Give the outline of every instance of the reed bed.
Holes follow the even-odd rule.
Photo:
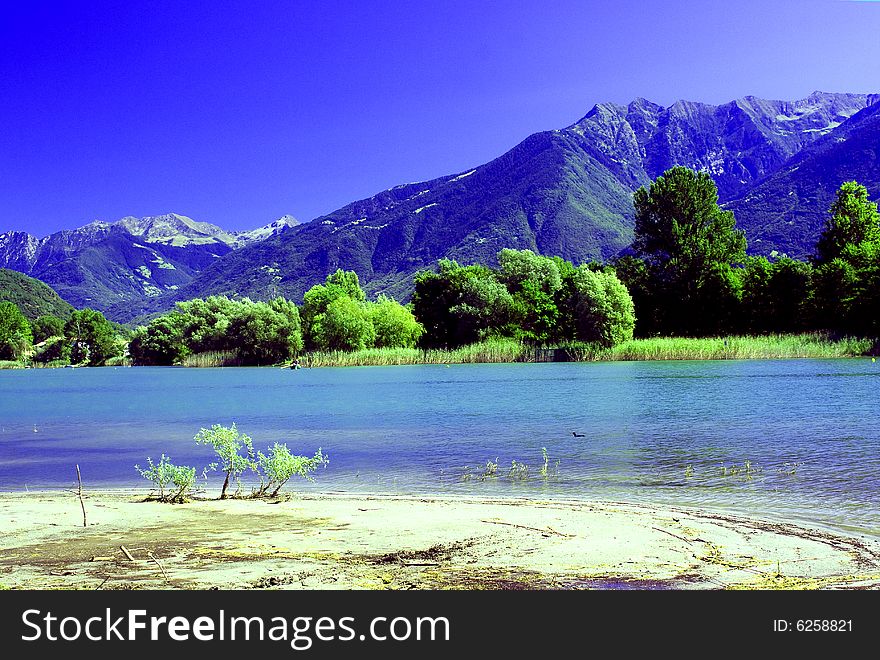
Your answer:
[[[218,367],[241,366],[242,362],[235,351],[208,351],[206,352],[198,353],[187,356],[182,362],[182,366],[187,367],[199,368]]]
[[[856,357],[868,353],[873,345],[871,340],[852,338],[832,339],[820,332],[794,335],[736,336],[708,338],[652,338],[632,340],[606,350],[598,352],[593,359],[616,361],[633,360],[689,360],[835,358]]]
[[[373,348],[348,352],[342,351],[314,352],[303,355],[299,361],[302,366],[309,367],[344,366],[381,366],[425,364],[476,363],[496,363],[529,361],[532,349],[515,340],[493,340],[447,350],[441,349],[424,350],[413,348]]]
[[[634,339],[609,349],[585,343],[571,343],[558,347],[555,359],[561,361],[711,360],[740,359],[848,358],[864,355],[871,351],[873,341],[855,338],[832,339],[820,332],[794,335],[737,336],[706,338],[683,338],[677,337]],[[308,353],[300,358],[300,365],[307,367],[348,366],[381,366],[422,364],[532,362],[535,358],[536,349],[513,340],[493,340],[448,350],[439,349],[425,350],[410,348],[375,348],[349,352],[340,351]]]

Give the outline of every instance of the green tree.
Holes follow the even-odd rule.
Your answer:
[[[635,313],[633,301],[626,288],[620,281],[612,270],[595,271],[587,266],[577,267],[572,275],[573,293],[568,303],[573,312],[575,327],[575,339],[588,342],[595,342],[607,348],[632,339],[635,322]]]
[[[0,302],[0,359],[7,360],[18,360],[25,356],[31,347],[33,339],[31,327],[26,317],[22,314],[17,305],[11,302]]]
[[[838,258],[851,262],[851,251],[866,243],[880,243],[880,216],[877,203],[869,201],[867,189],[855,181],[850,181],[842,184],[830,209],[825,227],[817,243],[817,263],[821,265]]]
[[[338,350],[345,351],[360,350],[374,345],[376,333],[365,305],[347,296],[341,296],[331,302],[323,313],[316,316],[312,321],[310,335],[313,345],[320,350]]]
[[[817,244],[816,269],[816,305],[819,326],[848,333],[877,336],[880,332],[877,283],[880,278],[880,217],[876,203],[868,201],[867,189],[852,180],[843,184],[838,191],[837,196],[829,211],[830,216]]]
[[[31,324],[34,342],[38,343],[50,338],[63,336],[65,321],[53,315],[43,315],[34,320]]]
[[[365,292],[360,287],[358,275],[354,272],[338,269],[333,273],[327,276],[324,284],[315,285],[305,293],[303,305],[300,311],[302,330],[307,346],[311,348],[317,348],[312,339],[312,326],[318,318],[324,314],[331,303],[341,298],[347,298],[361,304],[366,300]]]
[[[646,261],[632,255],[623,255],[612,262],[615,272],[632,297],[636,314],[635,335],[641,337],[655,336],[661,333],[663,329],[663,311],[660,305],[660,294],[654,289],[658,286]]]
[[[518,315],[517,324],[520,329],[520,336],[529,341],[543,344],[556,336],[560,318],[560,314],[555,295],[562,289],[562,278],[558,262],[552,258],[534,254],[531,250],[504,249],[499,252],[498,256],[500,268],[499,280],[503,282],[513,297]]]
[[[455,347],[475,342],[493,335],[512,335],[514,322],[521,313],[517,308],[513,297],[492,269],[481,265],[462,266],[452,260],[440,259],[436,271],[421,271],[415,275],[415,289],[412,300],[414,315],[426,330],[420,342],[427,347]]]
[[[70,347],[70,360],[76,364],[86,363],[92,366],[102,365],[107,359],[118,356],[123,352],[123,346],[118,339],[116,330],[101,312],[86,308],[74,311],[65,325],[64,332],[65,337]]]
[[[235,347],[238,355],[245,364],[270,364],[284,361],[299,354],[303,347],[303,342],[298,313],[295,305],[283,299],[277,299],[269,303],[257,302],[243,305],[229,324],[226,337],[226,345]]]
[[[178,362],[190,352],[184,342],[182,329],[183,317],[177,313],[172,313],[156,318],[148,326],[137,328],[129,345],[129,353],[134,363],[140,365],[172,365]]]
[[[394,300],[380,295],[377,301],[368,305],[368,314],[375,331],[375,346],[380,347],[414,347],[418,341],[424,330],[411,311]]]
[[[651,290],[657,301],[657,324],[660,331],[684,334],[707,334],[721,331],[734,312],[729,305],[735,304],[738,291],[737,280],[729,266],[743,262],[745,257],[746,243],[744,233],[736,228],[733,214],[719,207],[716,185],[709,174],[675,166],[653,181],[648,188],[641,188],[633,195],[636,212],[634,250],[646,263]]]
[[[184,343],[192,353],[226,350],[230,348],[227,338],[229,326],[233,318],[239,315],[246,303],[241,301],[232,300],[224,296],[210,296],[205,299],[195,299],[177,303],[176,310],[181,318],[181,330]]]

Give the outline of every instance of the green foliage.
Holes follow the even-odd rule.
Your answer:
[[[380,296],[376,302],[368,305],[368,314],[375,331],[375,347],[380,348],[411,348],[416,345],[424,330],[411,311],[390,298]]]
[[[530,470],[528,465],[514,459],[511,462],[511,466],[507,475],[510,480],[517,481],[525,481],[529,479]]]
[[[703,267],[713,263],[731,263],[740,261],[745,257],[746,241],[743,232],[735,228],[735,220],[731,212],[722,210],[718,205],[717,187],[709,174],[678,166],[668,170],[646,188],[639,188],[634,195],[636,214],[634,249],[653,266],[661,269],[674,268],[679,271],[699,273]]]
[[[551,296],[555,294],[563,285],[558,262],[552,258],[536,254],[529,250],[502,249],[498,254],[498,260],[500,268],[499,279],[505,283],[510,291],[514,293],[522,288],[526,282],[530,282],[539,290]]]
[[[360,287],[359,278],[355,272],[338,269],[333,273],[327,276],[324,285],[315,285],[304,294],[304,300],[301,312],[304,331],[308,338],[311,334],[311,326],[320,316],[324,314],[331,303],[341,298],[347,298],[357,302],[364,302],[366,298],[364,291]]]
[[[580,266],[571,274],[571,295],[569,305],[573,312],[575,332],[573,338],[580,341],[594,342],[604,347],[609,347],[632,339],[635,322],[634,303],[626,288],[612,271],[594,271],[585,266]]]
[[[102,313],[88,309],[74,311],[64,327],[64,334],[70,349],[70,359],[75,364],[87,364],[91,366],[100,366],[108,359],[122,354],[124,347],[120,342],[114,326],[106,319]]]
[[[437,272],[425,271],[417,274],[413,305],[416,316],[427,330],[422,342],[425,347],[453,347],[471,344],[493,336],[517,338],[533,344],[546,344],[580,337],[611,344],[631,337],[634,321],[632,299],[614,273],[585,265],[577,268],[565,260],[537,255],[530,251],[503,250],[498,254],[500,267],[497,271],[484,266],[462,266],[451,260],[439,260]]]
[[[50,315],[43,315],[31,322],[34,342],[39,343],[53,337],[63,337],[64,331],[65,321],[58,317]]]
[[[220,464],[211,465],[211,469],[219,469],[225,476],[221,492],[220,499],[225,499],[231,480],[235,479],[240,486],[239,478],[244,472],[255,468],[253,443],[250,437],[239,432],[234,422],[229,428],[215,423],[210,429],[203,428],[197,433],[194,439],[197,444],[209,445],[214,449]]]
[[[866,188],[854,182],[847,182],[842,185],[830,210],[830,217],[817,245],[816,290],[816,305],[819,324],[829,329],[877,337],[880,333],[880,215],[877,210],[877,204],[868,201]]]
[[[283,298],[277,298],[268,302],[254,302],[248,299],[234,300],[221,296],[212,296],[205,299],[195,299],[178,304],[175,310],[154,320],[148,326],[136,330],[129,347],[133,362],[142,365],[165,365],[186,363],[190,355],[231,355],[231,362],[248,365],[280,363],[297,355],[303,349],[299,312],[295,304]]]
[[[315,317],[311,324],[310,331],[310,343],[319,350],[361,350],[375,344],[376,332],[369,315],[366,305],[346,296],[342,296],[334,300],[329,304],[324,312]]]
[[[174,465],[166,455],[162,454],[158,463],[154,464],[151,458],[147,457],[147,468],[143,469],[136,464],[135,468],[141,476],[154,484],[154,488],[158,490],[158,499],[163,502],[182,503],[190,500],[196,481],[196,469],[192,467]]]
[[[806,330],[811,323],[813,288],[813,270],[810,264],[784,257],[772,262],[764,257],[748,257],[740,274],[742,289],[742,330],[757,333],[780,332],[791,333]]]
[[[514,318],[520,314],[513,297],[492,269],[482,265],[462,266],[451,260],[441,259],[437,265],[437,271],[423,271],[415,275],[415,290],[412,300],[414,314],[426,330],[421,342],[427,348],[456,347],[477,342],[493,335],[510,334],[509,329]]]
[[[634,250],[645,263],[646,275],[639,283],[646,288],[637,298],[650,297],[656,300],[646,319],[649,332],[670,332],[676,334],[705,335],[724,329],[728,324],[741,292],[731,265],[741,263],[745,257],[746,241],[743,232],[736,229],[733,214],[718,207],[717,189],[711,177],[705,172],[698,173],[683,167],[674,167],[659,177],[647,188],[641,188],[633,195],[636,212]],[[635,267],[626,275],[643,275]]]
[[[849,252],[854,248],[858,248],[866,243],[880,244],[880,216],[877,203],[869,201],[867,189],[855,181],[849,181],[842,184],[829,211],[830,216],[827,220],[823,231],[817,243],[817,263],[824,264],[839,258],[850,261]]]
[[[20,360],[30,351],[33,339],[30,323],[21,312],[16,304],[9,302],[0,302],[0,360]]]
[[[229,324],[226,339],[228,345],[236,346],[239,356],[245,364],[271,364],[285,361],[297,355],[303,349],[303,342],[298,311],[295,305],[281,297],[268,303],[259,302],[247,304],[240,308]]]
[[[129,346],[129,352],[135,364],[144,365],[171,365],[176,363],[188,354],[188,349],[184,342],[182,328],[181,315],[172,313],[158,318],[145,327],[141,327],[136,330]]]
[[[254,492],[254,497],[276,497],[283,486],[294,476],[298,476],[313,482],[310,474],[322,466],[326,466],[330,461],[319,448],[312,458],[304,456],[292,455],[286,444],[274,443],[269,449],[269,453],[257,452],[256,468],[260,478],[260,485]]]
[[[210,296],[204,299],[197,298],[192,300],[177,303],[176,312],[180,317],[179,321],[184,343],[189,351],[193,353],[199,353],[209,351],[224,350],[228,348],[227,336],[230,323],[239,313],[246,303],[232,300],[224,296]]]
[[[70,347],[63,336],[54,336],[45,340],[38,345],[34,347],[34,352],[31,359],[36,363],[48,365],[51,363],[64,364],[69,364],[70,360]]]

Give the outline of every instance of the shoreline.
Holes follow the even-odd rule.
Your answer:
[[[783,360],[788,359],[845,359],[872,358],[880,352],[880,344],[875,340],[844,337],[833,339],[822,333],[770,335],[734,335],[702,338],[666,337],[632,339],[610,348],[603,348],[588,344],[570,344],[549,348],[538,348],[512,340],[490,340],[453,349],[389,348],[370,348],[354,351],[311,352],[300,355],[297,363],[303,368],[359,366],[378,366],[570,362],[593,363],[635,361]],[[268,365],[243,365],[232,354],[209,352],[188,356],[182,363],[168,366],[191,368],[241,367],[292,368],[293,362],[289,361]],[[79,365],[0,361],[0,369],[84,368]],[[102,366],[127,367],[133,366],[128,359],[118,358],[114,363]]]
[[[777,589],[880,588],[880,541],[802,526],[691,508],[633,503],[331,493],[303,494],[272,500],[199,500],[175,506],[146,500],[145,490],[109,489],[86,493],[87,527],[83,527],[79,500],[68,492],[0,493],[0,516],[5,534],[0,539],[0,585],[9,588],[49,589],[232,588],[342,589],[740,589]]]

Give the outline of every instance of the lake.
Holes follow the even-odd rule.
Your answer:
[[[175,462],[203,467],[212,461],[210,448],[196,446],[191,439],[201,427],[235,422],[261,448],[284,441],[294,452],[310,454],[322,446],[331,463],[316,474],[316,483],[290,483],[299,490],[612,500],[694,506],[880,537],[880,431],[878,427],[880,363],[857,359],[823,360],[498,364],[305,369],[247,368],[206,369],[150,368],[0,370],[0,491],[68,487],[75,481],[74,464],[81,465],[85,486],[147,486],[132,467],[164,452]],[[528,479],[512,479],[507,476],[513,460],[529,465]],[[497,460],[499,477],[482,477],[487,462]],[[549,455],[547,476],[541,474],[543,447]],[[215,473],[208,485],[220,485]]]

